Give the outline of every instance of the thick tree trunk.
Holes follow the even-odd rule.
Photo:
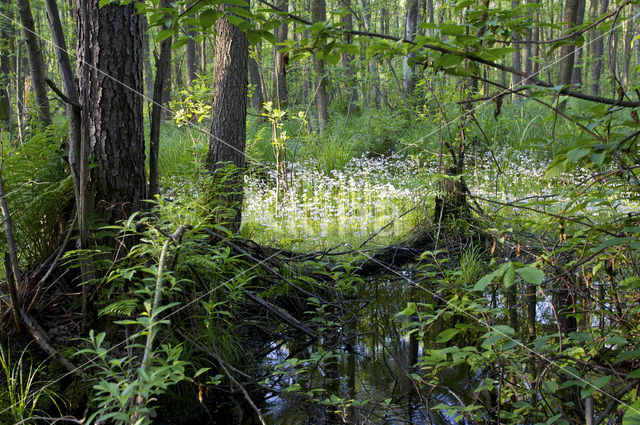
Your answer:
[[[86,2],[87,14],[78,13],[78,72],[81,90],[85,88],[88,99],[82,99],[89,102],[88,115],[84,117],[88,127],[89,154],[94,157],[97,165],[91,171],[91,189],[94,195],[96,211],[111,223],[126,218],[133,212],[142,209],[142,200],[146,198],[145,160],[143,124],[143,98],[137,94],[144,90],[143,73],[142,19],[133,4],[122,6],[113,4],[98,8],[98,0],[77,0],[81,7]],[[84,62],[91,66],[83,70]]]
[[[591,95],[598,95],[600,92],[600,81],[603,65],[604,41],[604,36],[601,30],[596,31],[595,39],[593,43],[593,73],[591,91]],[[608,9],[609,0],[600,0],[600,7],[599,14],[600,16],[606,13]]]
[[[148,196],[151,198],[159,193],[159,150],[160,128],[162,119],[163,111],[162,99],[167,76],[170,75],[171,56],[172,36],[160,42],[160,52],[158,60],[156,64],[156,73],[153,90],[153,96],[152,113],[150,127],[149,169],[149,179]],[[169,7],[169,0],[161,0],[160,7]],[[167,26],[163,24],[161,30],[167,30]]]
[[[414,40],[418,23],[418,16],[419,12],[418,7],[418,0],[408,0],[406,7],[404,38],[408,40]],[[415,66],[413,62],[414,53],[410,53],[403,57],[403,88],[405,96],[411,95],[415,87]]]
[[[248,43],[246,34],[225,18],[220,18],[216,25],[217,36],[216,40],[214,64],[214,92],[213,96],[211,134],[209,142],[209,152],[207,162],[209,170],[214,174],[214,178],[218,177],[217,172],[229,164],[235,167],[232,175],[227,177],[227,187],[219,189],[225,190],[224,197],[229,206],[234,212],[231,224],[233,230],[240,229],[243,195],[243,177],[245,164],[246,122],[247,89],[248,79]],[[224,5],[223,10],[232,7],[231,5]]]
[[[287,106],[288,100],[288,95],[286,79],[288,53],[284,53],[281,46],[278,44],[285,42],[288,37],[288,25],[285,19],[283,18],[279,27],[276,28],[275,35],[277,45],[274,48],[274,98],[276,107],[281,109]],[[280,10],[288,11],[288,0],[280,0],[277,5]]]
[[[18,12],[23,29],[24,39],[25,39],[34,95],[38,111],[38,118],[46,125],[51,125],[51,120],[50,110],[45,81],[45,69],[41,51],[39,45],[29,1],[30,0],[17,0]]]
[[[324,60],[318,59],[317,55],[314,55],[314,65],[316,77],[315,86],[314,90],[315,94],[319,130],[323,130],[327,123],[329,118],[328,113],[328,104],[325,80],[325,65]],[[325,0],[312,0],[312,22],[321,22],[326,20],[326,7]]]

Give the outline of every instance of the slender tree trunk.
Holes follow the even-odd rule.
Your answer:
[[[187,80],[187,84],[191,85],[196,78],[196,70],[197,66],[196,55],[196,43],[193,37],[195,37],[196,33],[190,24],[185,28],[189,37],[190,37],[186,45],[186,60]]]
[[[591,90],[591,94],[596,95],[600,94],[600,81],[603,65],[604,41],[604,35],[601,30],[596,31],[595,39],[593,43],[593,76]],[[600,6],[599,15],[601,16],[607,12],[608,8],[609,0],[600,0]]]
[[[225,18],[220,18],[216,25],[217,36],[216,40],[214,64],[214,90],[212,108],[212,120],[207,165],[209,169],[216,177],[219,170],[229,164],[233,165],[235,169],[229,179],[226,188],[220,188],[226,191],[224,197],[234,212],[231,224],[232,230],[238,230],[241,223],[243,192],[243,180],[245,161],[247,87],[248,81],[248,43],[246,34]],[[222,5],[223,10],[227,10],[232,5]]]
[[[146,198],[145,153],[143,121],[143,103],[139,93],[144,90],[143,71],[142,19],[133,4],[123,6],[112,4],[99,8],[96,0],[77,0],[79,5],[76,10],[87,8],[87,12],[78,14],[78,37],[77,46],[79,83],[87,98],[81,99],[87,114],[83,117],[88,127],[87,141],[90,155],[96,158],[96,165],[91,171],[91,188],[94,195],[96,211],[111,223],[124,219],[132,213],[142,208],[142,200]]]
[[[571,45],[563,45],[561,48],[559,64],[558,65],[558,84],[563,85],[567,85],[571,84],[575,59],[575,46]],[[568,33],[570,28],[576,25],[580,2],[585,0],[565,0],[564,13],[565,33]],[[566,102],[562,102],[559,106],[560,110],[564,109]]]
[[[156,64],[156,74],[154,83],[152,111],[150,127],[149,169],[149,180],[148,195],[150,198],[159,193],[159,166],[160,130],[163,112],[162,100],[164,89],[167,79],[167,75],[170,75],[172,36],[160,42],[160,54]],[[160,7],[170,7],[169,0],[161,0]],[[164,23],[160,28],[165,31],[168,27]]]
[[[45,74],[46,72],[36,32],[30,5],[28,0],[17,0],[18,12],[23,30],[24,37],[26,44],[30,71],[32,79],[32,85],[34,92],[35,101],[37,105],[38,113],[38,118],[47,126],[51,124],[51,119],[49,101],[47,95],[45,80]]]
[[[274,55],[274,94],[275,105],[281,109],[287,106],[288,100],[288,96],[286,76],[288,57],[288,53],[283,53],[283,48],[280,44],[285,42],[288,37],[288,25],[285,19],[283,18],[279,26],[275,29],[276,46],[273,47]],[[279,0],[277,5],[280,10],[288,11],[288,0]]]
[[[630,86],[630,69],[631,57],[632,43],[634,34],[634,30],[633,7],[627,7],[625,13],[626,13],[626,17],[623,23],[623,44],[622,67],[622,82],[626,88]]]
[[[45,0],[52,37],[64,92],[71,102],[76,104],[66,104],[67,116],[69,123],[69,147],[68,154],[71,173],[73,179],[79,223],[81,234],[89,232],[88,211],[82,207],[87,204],[83,199],[88,195],[82,192],[81,176],[80,172],[81,166],[80,162],[81,158],[80,148],[81,138],[81,114],[80,103],[76,80],[69,60],[67,46],[56,0]]]
[[[342,65],[345,70],[348,96],[349,96],[348,101],[347,111],[352,112],[357,108],[358,96],[358,85],[355,76],[355,71],[353,63],[355,56],[350,54],[344,53],[342,56]],[[349,12],[344,15],[342,22],[347,33],[345,42],[352,45],[352,37],[350,33],[353,29],[353,20],[351,12],[351,0],[341,0],[342,7],[346,8]]]
[[[11,62],[13,56],[10,46],[13,46],[14,42],[13,32],[11,26],[11,17],[9,9],[10,0],[2,0],[0,3],[3,7],[2,11],[9,17],[0,16],[0,43],[6,47],[2,55],[0,55],[0,129],[8,129],[10,140],[12,137],[11,106],[10,86]]]
[[[200,73],[203,75],[207,74],[206,73],[206,37],[202,37],[199,47],[200,51]]]
[[[256,59],[251,56],[248,60],[250,83],[254,88],[251,99],[251,103],[257,114],[260,115],[262,112],[262,106],[264,102],[263,92],[262,81],[261,75],[258,63]]]
[[[419,12],[418,7],[418,0],[408,0],[406,6],[405,25],[404,38],[408,40],[414,40],[418,23],[418,16]],[[403,57],[403,87],[405,96],[409,96],[414,90],[416,81],[415,74],[415,66],[413,62],[414,53],[409,53]]]
[[[511,66],[518,70],[522,70],[521,44],[516,42],[515,46],[515,51],[512,53],[511,58],[512,61]],[[522,78],[518,75],[514,74],[511,74],[511,85],[512,89],[519,87],[522,82]],[[520,6],[520,0],[511,0],[511,8],[514,9]],[[520,35],[515,32],[512,36],[514,41],[520,41],[521,39]],[[516,100],[517,95],[513,94],[512,100]]]
[[[378,72],[378,65],[375,58],[371,58],[369,65],[369,70],[370,80],[368,93],[369,103],[373,103],[377,109],[380,107],[381,99],[380,91],[378,87],[379,83]],[[368,5],[365,0],[358,0],[363,11],[362,19],[366,30],[369,31],[373,31],[371,20],[371,12]]]
[[[142,19],[143,32],[144,64],[145,92],[147,99],[152,99],[153,95],[153,87],[154,83],[153,78],[153,71],[151,66],[149,34],[147,17],[143,14]]]
[[[582,86],[583,54],[583,47],[576,47],[575,49],[574,68],[571,81],[572,85]],[[586,4],[586,0],[579,0],[578,4],[578,8],[575,25],[583,25],[585,12]]]
[[[316,106],[318,119],[318,126],[320,131],[323,130],[327,123],[329,118],[328,113],[328,104],[325,80],[326,77],[324,60],[318,59],[317,55],[314,55],[314,67],[316,76],[315,87]],[[326,7],[325,0],[312,0],[312,22],[322,22],[326,20]]]

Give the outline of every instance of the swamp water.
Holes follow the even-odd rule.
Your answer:
[[[424,349],[422,342],[412,349],[409,339],[402,331],[402,319],[396,318],[410,300],[409,278],[394,276],[378,276],[364,283],[368,293],[363,298],[371,301],[350,308],[358,311],[358,324],[333,323],[335,335],[312,344],[307,341],[272,341],[268,355],[256,367],[270,375],[261,383],[269,388],[257,402],[268,425],[319,424],[464,424],[465,420],[431,408],[439,404],[459,405],[445,388],[415,388],[410,376],[413,371],[411,357],[420,357]],[[288,192],[278,194],[274,182],[276,172],[270,172],[268,178],[251,176],[245,180],[244,235],[265,244],[290,247],[295,250],[321,250],[336,247],[356,247],[369,238],[368,246],[382,246],[405,235],[429,213],[423,207],[432,204],[438,187],[434,180],[438,168],[434,159],[392,157],[354,158],[344,169],[325,171],[312,161],[292,165]],[[482,158],[468,179],[482,195],[491,195],[507,202],[521,195],[513,190],[526,184],[498,186],[492,179],[489,158]],[[441,370],[440,381],[454,392],[470,397],[464,402],[474,399],[473,389],[481,385],[482,377],[466,368]],[[521,179],[528,177],[538,185],[527,185],[534,195],[548,193],[549,187],[539,185],[541,166],[522,161],[521,169],[510,170]]]

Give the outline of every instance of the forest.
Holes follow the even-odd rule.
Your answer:
[[[0,425],[78,424],[179,425],[201,424],[496,425],[640,424],[640,0],[0,0],[0,246],[5,255],[0,275]]]

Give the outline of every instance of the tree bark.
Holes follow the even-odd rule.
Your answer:
[[[171,56],[172,36],[160,42],[160,54],[156,64],[156,73],[153,90],[152,117],[151,115],[150,132],[149,165],[149,179],[148,196],[151,198],[159,193],[159,149],[160,129],[163,112],[162,99],[163,101],[164,84],[166,84],[166,77],[170,74]],[[161,0],[160,7],[170,7],[169,0]],[[162,24],[161,30],[168,29],[167,24]]]
[[[414,40],[418,22],[418,16],[419,12],[418,7],[418,0],[408,0],[406,8],[404,38],[408,40]],[[411,52],[403,57],[403,87],[405,96],[411,95],[415,87],[415,68],[413,61],[414,53]]]
[[[345,70],[347,86],[352,89],[346,92],[350,92],[348,101],[347,112],[353,112],[357,106],[358,96],[357,81],[355,77],[355,71],[353,63],[355,56],[350,54],[342,54],[342,65]],[[348,11],[342,19],[343,27],[346,32],[346,43],[352,44],[352,36],[350,33],[353,29],[353,20],[351,12],[351,0],[341,0],[341,5]]]
[[[91,106],[85,119],[88,127],[87,139],[89,154],[95,158],[97,166],[92,169],[90,187],[95,200],[95,210],[111,223],[124,219],[132,213],[142,208],[142,200],[146,198],[145,162],[142,97],[138,94],[144,91],[143,72],[142,20],[133,4],[123,6],[112,4],[99,8],[97,0],[76,0],[80,6],[75,9],[81,11],[86,4],[87,12],[78,14],[78,38],[77,45],[79,85],[86,90],[87,99],[83,99],[83,105],[88,109],[87,101]],[[89,68],[82,66],[86,62]]]
[[[256,59],[252,57],[248,58],[249,68],[250,82],[254,89],[252,94],[251,101],[252,106],[255,110],[259,116],[262,112],[262,106],[264,102],[263,89],[262,84],[262,80],[258,63]]]
[[[575,50],[574,66],[571,83],[573,85],[580,86],[582,85],[583,55],[583,47],[576,47]],[[582,25],[584,21],[585,10],[586,6],[586,0],[579,0],[578,9],[576,19],[576,25]]]
[[[285,18],[283,17],[279,26],[275,31],[276,44],[274,47],[274,90],[275,94],[274,98],[276,106],[281,109],[287,105],[288,97],[286,78],[288,55],[283,52],[280,44],[286,41],[288,37],[288,25]],[[288,0],[279,0],[277,5],[280,10],[288,11]]]
[[[328,122],[328,104],[325,80],[325,65],[324,60],[318,59],[317,55],[314,55],[314,67],[316,76],[315,89],[316,106],[318,119],[318,127],[321,132]],[[312,0],[312,11],[311,16],[313,22],[321,22],[326,20],[326,5],[325,0]]]
[[[9,130],[10,139],[12,138],[11,111],[10,80],[11,66],[10,62],[13,55],[9,46],[13,46],[14,40],[10,26],[11,15],[9,15],[9,8],[10,0],[2,0],[0,2],[4,7],[8,17],[0,16],[0,43],[6,47],[0,58],[0,127]]]
[[[152,98],[153,94],[153,89],[154,83],[153,72],[151,64],[150,43],[149,37],[148,22],[146,15],[142,15],[142,20],[143,32],[144,64],[145,92],[145,96],[147,97],[147,100]]]
[[[599,95],[600,91],[599,82],[601,76],[603,65],[604,41],[604,35],[602,31],[596,31],[595,39],[593,43],[593,73],[591,91],[591,95]],[[607,12],[608,8],[609,0],[601,0],[599,14],[601,16]]]
[[[248,43],[246,34],[223,17],[218,20],[216,26],[217,33],[214,62],[214,79],[211,132],[207,165],[209,170],[214,176],[214,183],[219,177],[218,172],[228,164],[235,167],[231,176],[227,176],[227,181],[223,196],[234,215],[230,224],[231,230],[238,230],[241,225],[243,193],[243,177],[245,165],[246,121],[247,90],[248,78]],[[227,10],[232,5],[222,5],[223,10]]]
[[[520,43],[516,43],[514,47],[516,50],[512,53],[511,58],[512,61],[511,66],[516,69],[521,70],[522,68],[522,59],[521,52]],[[511,88],[514,89],[518,88],[522,82],[522,77],[515,74],[511,74]],[[511,4],[512,10],[520,6],[520,0],[512,0]],[[514,33],[512,37],[514,41],[520,41],[521,39],[520,34]],[[518,95],[514,94],[511,98],[515,101]]]
[[[186,45],[186,57],[187,79],[187,84],[191,85],[196,78],[196,70],[197,66],[196,55],[196,43],[193,38],[196,34],[191,25],[186,26],[187,35],[190,37]]]
[[[376,108],[380,108],[381,96],[378,86],[379,79],[378,76],[378,66],[375,58],[371,58],[369,65],[369,89],[367,90],[366,99],[368,99],[370,104],[372,100]],[[370,32],[373,31],[371,20],[371,13],[365,0],[358,0],[363,11],[362,18],[365,29]]]
[[[56,0],[45,0],[51,32],[62,83],[66,95],[74,104],[66,104],[67,117],[69,124],[69,144],[68,155],[70,168],[74,185],[74,191],[76,202],[76,212],[78,219],[80,236],[79,240],[81,249],[86,249],[89,235],[89,216],[87,194],[85,190],[87,183],[82,173],[83,169],[89,166],[81,163],[87,159],[83,159],[81,146],[82,140],[82,123],[81,110],[76,78],[74,76],[67,52],[67,47],[57,5]]]
[[[561,48],[560,57],[558,65],[558,85],[570,85],[572,81],[573,70],[575,61],[575,46],[571,45],[563,45]],[[579,8],[579,4],[581,0],[565,0],[564,13],[563,20],[565,24],[565,34],[569,34],[569,29],[576,25]],[[558,105],[560,110],[564,109],[566,102],[563,102]]]
[[[26,44],[29,66],[32,79],[32,85],[34,92],[35,101],[37,105],[38,117],[46,127],[51,124],[51,120],[50,109],[45,80],[45,68],[36,32],[30,5],[28,0],[17,0],[18,12],[23,29],[23,33]]]

